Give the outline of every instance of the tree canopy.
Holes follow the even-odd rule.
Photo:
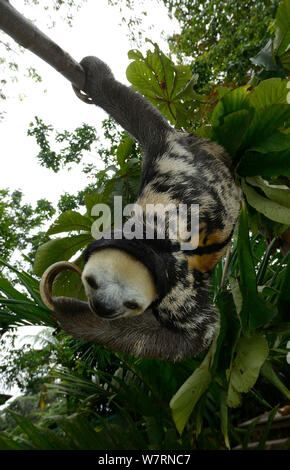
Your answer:
[[[290,67],[290,1],[211,1],[163,0],[170,14],[175,15],[181,26],[181,34],[168,39],[172,54],[166,55],[156,43],[148,41],[145,54],[136,47],[128,52],[127,78],[132,87],[152,102],[175,128],[215,141],[226,149],[232,161],[235,180],[245,195],[230,252],[217,265],[212,273],[211,296],[220,313],[220,330],[210,349],[189,360],[176,364],[154,360],[146,360],[111,352],[98,345],[70,338],[61,330],[40,298],[39,278],[48,266],[59,260],[74,260],[82,269],[83,261],[79,253],[92,239],[91,228],[96,219],[91,208],[97,203],[111,204],[115,195],[122,195],[125,203],[134,201],[139,187],[142,153],[138,145],[108,118],[103,123],[104,140],[101,144],[93,127],[81,123],[74,131],[58,130],[38,117],[29,125],[28,136],[35,138],[40,150],[35,160],[55,173],[76,164],[91,178],[92,183],[76,194],[64,194],[59,202],[57,213],[48,201],[40,199],[35,208],[22,202],[22,191],[12,192],[7,189],[0,191],[1,265],[6,273],[0,276],[0,328],[3,336],[19,326],[39,325],[53,328],[53,339],[48,336],[38,351],[28,345],[20,352],[15,352],[1,366],[2,375],[18,384],[25,395],[24,401],[19,400],[0,414],[0,449],[14,449],[169,450],[249,448],[249,443],[260,449],[267,447],[266,442],[279,438],[279,448],[289,448],[289,442],[273,422],[279,414],[287,413],[290,395],[289,366],[286,360],[290,338],[290,265],[289,261],[290,231],[289,73]],[[83,289],[74,273],[61,274],[54,283],[54,295],[68,295],[84,299]],[[33,270],[10,263],[11,254],[17,247],[35,246],[34,236],[38,237],[38,249],[32,256]],[[83,153],[96,145],[104,168],[83,164]],[[267,422],[258,429],[256,416],[265,414]],[[45,234],[39,229],[42,223],[53,217]]]

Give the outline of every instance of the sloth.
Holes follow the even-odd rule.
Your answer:
[[[135,218],[143,230],[147,221],[155,236],[129,239],[124,235],[123,227],[113,230],[110,237],[103,237],[90,243],[84,253],[85,266],[81,276],[88,302],[66,297],[51,297],[53,280],[60,270],[69,268],[78,271],[77,267],[66,262],[49,267],[41,282],[41,293],[44,301],[53,311],[55,317],[63,329],[74,337],[98,343],[112,350],[138,357],[177,361],[193,357],[209,347],[217,333],[219,325],[219,316],[210,298],[210,273],[230,244],[240,208],[241,193],[234,181],[230,158],[224,149],[216,143],[190,133],[175,130],[152,104],[131,88],[116,81],[109,67],[97,57],[87,57],[80,62],[86,74],[85,92],[92,102],[103,109],[134,138],[138,141],[143,151],[143,157],[140,187],[136,206],[144,209],[158,205],[178,208],[182,205],[189,207],[199,204],[199,223],[196,234],[183,237],[182,233],[172,239],[169,229],[170,214],[165,225],[165,237],[158,239],[158,213],[135,214]],[[189,214],[185,215],[185,229],[189,222]]]

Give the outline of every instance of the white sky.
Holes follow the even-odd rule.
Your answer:
[[[107,115],[96,107],[82,103],[75,95],[68,81],[48,65],[27,50],[24,55],[15,60],[19,63],[35,67],[44,81],[37,85],[31,80],[19,76],[19,83],[8,86],[6,90],[9,97],[5,104],[6,115],[0,126],[1,157],[0,188],[21,189],[27,202],[35,203],[39,198],[46,198],[56,205],[61,194],[65,192],[75,194],[89,182],[86,177],[75,164],[71,171],[63,170],[56,174],[49,170],[38,165],[36,157],[39,150],[34,138],[27,136],[27,128],[36,115],[47,124],[51,124],[58,130],[73,130],[84,122],[94,126],[101,131],[101,122]],[[132,47],[127,36],[126,26],[119,26],[121,18],[118,8],[109,7],[106,0],[90,0],[75,14],[72,29],[60,20],[55,28],[50,29],[46,26],[47,18],[39,8],[24,6],[24,0],[10,1],[23,15],[31,19],[35,19],[38,27],[78,61],[88,55],[95,55],[108,63],[117,79],[126,84],[126,69],[129,63],[127,53]],[[168,51],[167,45],[160,35],[163,30],[168,35],[178,30],[178,25],[169,19],[165,7],[156,0],[147,0],[140,6],[141,10],[147,9],[147,37],[158,43],[164,52]],[[39,331],[39,327],[19,327],[19,336],[35,334]],[[20,394],[15,386],[9,393],[9,384],[6,389],[0,391],[4,393]],[[20,101],[17,94],[25,94],[25,98]],[[146,43],[142,49],[143,53],[150,45]],[[148,28],[153,24],[153,30]]]

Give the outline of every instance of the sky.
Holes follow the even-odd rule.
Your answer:
[[[0,124],[1,159],[0,176],[0,188],[19,189],[24,193],[24,201],[35,204],[38,199],[45,198],[55,204],[63,192],[76,193],[88,183],[86,177],[75,164],[71,171],[63,170],[56,174],[38,164],[36,159],[39,149],[33,137],[26,136],[29,125],[36,115],[47,124],[51,124],[58,130],[73,130],[84,122],[101,130],[101,121],[108,116],[99,108],[82,103],[75,95],[68,81],[43,61],[26,50],[25,54],[17,56],[18,64],[34,66],[44,81],[37,85],[30,79],[19,76],[19,84],[9,84],[6,89],[8,98],[5,104],[5,118]],[[124,84],[128,84],[126,77],[126,69],[130,62],[126,54],[133,47],[128,38],[128,31],[125,25],[120,26],[121,18],[118,7],[109,7],[106,0],[88,0],[79,11],[75,13],[72,27],[58,20],[55,28],[49,29],[47,25],[47,18],[41,9],[27,6],[23,0],[9,2],[27,18],[34,19],[39,28],[78,61],[88,55],[95,55],[107,63],[111,68],[116,78]],[[164,52],[168,52],[168,47],[163,37],[179,30],[177,23],[169,19],[166,8],[156,0],[147,0],[140,3],[140,9],[147,9],[148,15],[142,27],[146,30],[145,36],[158,43]],[[18,347],[22,345],[24,336],[37,334],[39,327],[24,327],[18,329],[19,338]],[[10,392],[8,386],[0,389],[0,393],[11,393],[15,396],[20,393],[15,386]],[[141,48],[144,53],[149,46],[146,42]],[[94,163],[95,154],[89,156]],[[20,94],[24,99],[19,99]]]

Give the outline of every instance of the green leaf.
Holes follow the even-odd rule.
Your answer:
[[[289,149],[279,152],[274,152],[263,154],[256,152],[247,151],[243,157],[240,160],[237,166],[237,172],[242,176],[253,176],[260,175],[264,177],[273,177],[277,176],[284,175],[290,178],[290,170]]]
[[[259,52],[255,57],[251,58],[250,57],[250,61],[256,65],[264,67],[266,71],[272,71],[277,70],[277,66],[274,61],[273,59],[272,50],[272,40],[270,39],[264,47]]]
[[[230,277],[229,282],[230,280],[230,285],[234,301],[237,313],[238,313],[239,316],[242,310],[243,302],[243,300],[241,292],[239,285],[239,283],[237,279],[233,277]]]
[[[235,156],[237,151],[242,143],[253,116],[253,111],[251,110],[243,109],[226,115],[223,120],[223,124],[212,128],[212,139],[215,140],[227,150],[229,154],[233,157]]]
[[[230,449],[230,445],[228,431],[228,417],[227,398],[227,394],[224,390],[220,390],[220,410],[221,430],[224,438],[225,444],[228,449]]]
[[[0,291],[4,293],[8,298],[18,300],[22,300],[26,301],[27,299],[27,297],[22,293],[15,289],[12,285],[7,279],[0,277]]]
[[[258,187],[263,191],[268,198],[282,206],[284,206],[290,209],[290,190],[287,186],[277,185],[271,185],[265,180],[261,177],[257,176],[258,177],[249,177],[245,179],[250,185]]]
[[[182,434],[184,428],[195,406],[211,382],[212,377],[211,374],[210,369],[216,346],[216,341],[215,341],[202,362],[195,370],[191,376],[187,379],[170,401],[170,405],[174,422],[179,433]]]
[[[154,44],[155,48],[154,53],[148,50],[145,62],[150,68],[154,74],[161,88],[164,87],[164,90],[168,99],[171,98],[174,85],[174,68],[171,60],[167,57],[163,53],[156,44]]]
[[[56,219],[47,232],[47,235],[57,234],[60,233],[74,231],[81,231],[90,232],[92,222],[90,218],[75,211],[70,210],[65,212],[64,212]]]
[[[34,268],[34,272],[40,277],[46,269],[55,262],[63,260],[70,260],[72,256],[87,245],[92,239],[91,234],[82,234],[80,235],[74,235],[69,237],[53,239],[42,245],[38,249],[35,258]]]
[[[17,275],[19,281],[25,288],[37,305],[42,309],[48,310],[42,301],[40,297],[39,288],[39,281],[24,271],[20,271],[8,263],[4,261],[0,258],[0,264],[1,264],[9,268],[13,272]],[[25,300],[20,296],[22,295],[14,293],[16,296],[12,296],[12,299],[21,300]],[[10,292],[14,292],[11,289]],[[27,297],[24,298],[27,300]]]
[[[121,169],[124,167],[125,161],[125,160],[129,158],[132,151],[133,144],[134,142],[132,138],[131,137],[127,137],[122,141],[121,141],[117,149],[117,160],[119,164]]]
[[[289,150],[290,146],[290,134],[282,133],[284,132],[275,131],[266,138],[250,148],[249,151],[254,151],[262,153],[277,152],[283,151],[285,150]]]
[[[251,106],[252,106],[257,110],[261,110],[267,108],[272,105],[278,105],[276,104],[287,105],[287,80],[283,80],[280,78],[271,78],[266,80],[261,81],[258,86],[253,89],[249,96],[249,101]]]
[[[254,386],[258,378],[262,366],[268,356],[269,352],[268,344],[266,338],[263,336],[257,335],[249,338],[245,337],[241,337],[238,342],[237,345],[229,376],[229,387],[232,387],[237,393],[246,393]]]
[[[235,390],[231,383],[229,385],[227,396],[227,405],[231,408],[236,408],[242,405],[242,394]]]
[[[275,406],[269,414],[265,429],[262,436],[261,436],[257,450],[261,450],[265,449],[266,440],[267,440],[269,433],[270,432],[273,420],[277,413],[279,406],[279,404]]]
[[[23,443],[18,442],[10,437],[7,436],[1,433],[0,434],[0,450],[24,450],[31,449],[31,446],[29,445],[21,444]],[[19,437],[18,440],[19,441]]]
[[[232,293],[229,291],[220,291],[217,296],[216,303],[220,313],[220,330],[216,341],[217,345],[213,360],[213,364],[211,368],[212,374],[221,373],[223,374],[225,369],[228,368],[231,362],[231,358],[237,341],[240,335],[241,329],[240,321],[236,312]]]
[[[276,306],[271,304],[264,299],[262,295],[258,294],[259,293],[247,292],[247,297],[245,303],[248,313],[248,327],[252,330],[262,327],[267,327],[271,320],[276,316],[278,312]]]
[[[203,138],[212,140],[212,130],[213,130],[212,126],[208,125],[205,125],[196,130],[196,134],[201,137]]]
[[[247,211],[246,205],[247,204],[243,203],[239,219],[238,238],[239,242],[237,248],[240,271],[240,284],[242,288],[247,288],[248,291],[257,292],[256,283],[256,279],[255,268],[249,238],[248,216]]]
[[[288,121],[290,117],[290,107],[287,103],[285,98],[284,104],[270,104],[262,108],[258,108],[255,113],[244,138],[243,144],[243,148],[247,149],[252,147],[265,141],[271,134],[276,133],[278,128],[284,128]]]
[[[276,17],[276,33],[273,45],[274,49],[274,53],[280,56],[286,51],[289,51],[290,37],[290,5],[289,0],[281,0],[278,7]]]
[[[242,188],[249,204],[256,209],[256,210],[272,220],[278,222],[282,224],[290,225],[290,209],[260,195],[255,189],[250,186],[244,181],[242,181]]]
[[[134,60],[143,60],[144,58],[142,54],[139,50],[134,49],[133,51],[133,49],[128,52],[128,58]]]
[[[43,429],[38,426],[35,426],[29,419],[25,417],[10,411],[10,413],[14,419],[24,432],[26,433],[35,449],[42,450],[69,450],[69,446],[67,442],[51,430],[47,429]]]
[[[263,365],[261,369],[261,373],[266,379],[268,381],[273,385],[289,400],[290,398],[290,392],[277,375],[273,369],[269,361],[266,361]]]
[[[154,100],[158,97],[165,97],[164,93],[158,84],[155,77],[153,73],[150,69],[147,64],[138,60],[133,62],[127,67],[126,74],[128,81],[132,84],[135,89],[147,97]]]
[[[198,93],[194,90],[194,86],[196,85],[198,79],[198,75],[197,74],[193,74],[189,81],[186,84],[183,89],[181,89],[177,94],[176,91],[176,87],[177,89],[180,85],[181,79],[180,81],[177,77],[175,88],[174,100],[176,101],[183,100],[194,100],[204,102],[206,99],[206,95],[202,95]],[[177,67],[175,67],[176,73],[178,71]]]
[[[97,204],[100,204],[105,202],[105,199],[103,194],[101,193],[90,193],[92,194],[87,194],[84,199],[85,204],[87,209],[87,213],[90,217],[91,216],[91,212],[93,207]]]
[[[243,86],[235,89],[223,96],[218,103],[213,112],[212,117],[212,122],[213,126],[219,126],[223,124],[223,120],[226,115],[242,110],[250,110],[251,108],[248,98],[249,93],[247,86]]]

